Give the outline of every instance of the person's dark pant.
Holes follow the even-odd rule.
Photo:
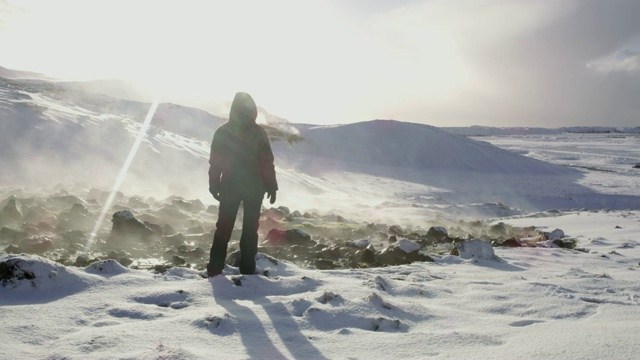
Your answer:
[[[262,201],[262,198],[244,198],[235,194],[225,194],[221,195],[218,219],[210,254],[210,259],[207,269],[209,274],[216,274],[220,273],[224,267],[228,244],[232,233],[240,204],[242,201],[244,213],[242,229],[242,233],[240,241],[240,251],[241,257],[239,270],[243,274],[255,274],[255,258],[257,251],[259,219]]]

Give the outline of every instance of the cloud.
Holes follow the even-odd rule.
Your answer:
[[[618,72],[632,74],[640,74],[640,51],[626,48],[610,55],[590,62],[587,64],[587,68],[600,73],[605,73],[605,74]]]

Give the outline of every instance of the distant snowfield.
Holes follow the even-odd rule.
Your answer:
[[[574,134],[566,133],[551,135],[532,135],[497,137],[476,137],[475,139],[488,142],[502,148],[537,159],[561,165],[573,167],[590,171],[585,173],[585,179],[581,181],[581,184],[600,192],[614,194],[619,190],[630,195],[640,195],[640,188],[633,183],[640,175],[640,168],[633,167],[640,164],[640,134]]]
[[[460,168],[440,168],[436,165],[423,169],[373,165],[371,157],[361,161],[342,162],[307,154],[301,158],[309,163],[299,165],[297,170],[282,168],[279,174],[284,189],[282,198],[284,202],[299,203],[311,208],[331,209],[349,214],[357,213],[363,222],[368,216],[372,221],[381,220],[412,223],[441,214],[450,218],[482,218],[553,209],[573,210],[584,209],[640,209],[640,170],[633,167],[640,162],[640,136],[632,134],[555,134],[543,135],[480,137],[473,138],[481,142],[488,142],[511,152],[543,161],[545,165],[523,162],[518,166],[511,166],[510,161],[519,161],[503,154],[482,153],[482,147],[472,150],[465,142],[446,140],[436,137],[428,140],[438,143],[429,154],[448,163],[454,163],[456,158],[475,164],[479,170],[464,170]],[[286,153],[277,148],[285,158],[298,152]],[[463,148],[465,152],[451,155],[457,148]],[[366,146],[358,140],[352,140],[357,146]],[[548,168],[549,164],[555,164],[557,168]],[[471,150],[481,154],[470,154]]]

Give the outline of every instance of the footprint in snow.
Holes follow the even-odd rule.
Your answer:
[[[325,292],[315,299],[319,302],[323,304],[332,303],[330,304],[335,305],[339,303],[342,303],[342,299],[340,295],[329,291],[325,291]]]
[[[538,323],[541,323],[545,321],[539,320],[518,320],[520,321],[516,321],[509,323],[510,326],[515,327],[523,327]]]
[[[181,309],[185,308],[189,306],[189,298],[188,293],[182,290],[178,290],[174,292],[164,293],[154,293],[144,296],[133,297],[133,300],[139,303],[151,305],[155,305],[161,307],[176,309]]]

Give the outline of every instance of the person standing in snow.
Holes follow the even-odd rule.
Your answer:
[[[240,273],[245,274],[255,274],[255,257],[257,253],[258,229],[261,206],[265,192],[272,205],[276,200],[277,184],[274,165],[274,158],[266,131],[255,122],[257,117],[257,108],[252,96],[243,92],[237,92],[233,100],[228,121],[219,127],[214,134],[211,146],[209,176],[209,189],[214,198],[220,202],[219,213],[207,270],[209,278],[221,274],[223,269],[229,242],[240,204],[243,204],[244,213],[240,243]]]

